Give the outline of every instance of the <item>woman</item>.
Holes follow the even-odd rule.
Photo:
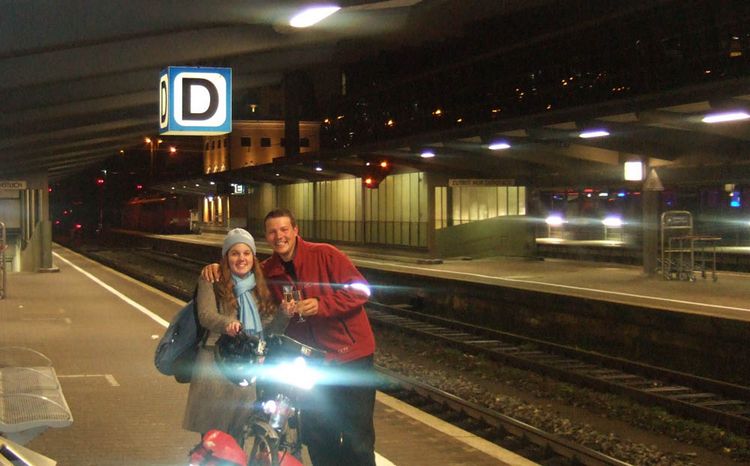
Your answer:
[[[245,229],[237,228],[229,231],[222,244],[221,279],[213,284],[203,279],[199,279],[196,303],[200,324],[208,330],[208,335],[198,354],[190,386],[183,424],[185,429],[203,434],[214,428],[231,434],[240,442],[242,424],[255,397],[255,387],[239,387],[224,377],[214,362],[214,344],[222,333],[235,337],[242,331],[257,335],[272,324],[283,325],[280,321],[285,320],[283,313],[277,312],[266,284],[257,256],[254,238]]]

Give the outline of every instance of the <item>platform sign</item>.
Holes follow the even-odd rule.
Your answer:
[[[159,83],[160,135],[219,135],[231,132],[232,115],[231,110],[232,91],[231,86],[232,74],[230,68],[188,67],[180,67],[174,66],[162,70]]]
[[[27,182],[23,180],[0,180],[0,190],[22,190],[27,189]]]
[[[448,185],[451,187],[466,186],[515,186],[516,179],[449,179]]]

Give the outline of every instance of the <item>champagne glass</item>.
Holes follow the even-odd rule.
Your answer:
[[[293,285],[283,285],[282,288],[283,294],[283,298],[285,303],[296,303],[301,300],[301,296],[300,291],[296,289]],[[298,317],[297,322],[305,322],[304,318],[301,314],[297,313]]]
[[[293,301],[294,299],[294,286],[290,285],[284,285],[282,286],[283,296],[284,302],[289,303]]]
[[[300,290],[293,288],[292,293],[293,300],[297,303],[301,301],[302,300]],[[304,322],[307,320],[299,313],[297,313],[298,317],[297,322]]]

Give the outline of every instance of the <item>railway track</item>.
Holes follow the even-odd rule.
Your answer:
[[[625,396],[645,404],[660,406],[675,414],[709,424],[722,426],[740,434],[750,434],[750,387],[737,385],[614,357],[468,324],[412,311],[404,307],[371,302],[367,305],[369,318],[376,325],[386,326],[430,339],[437,339],[465,352],[482,355],[498,362],[550,376],[569,383],[585,386],[598,391]],[[143,259],[188,272],[190,276],[197,276],[203,264],[172,255],[145,250],[132,251]],[[185,300],[192,296],[192,290],[184,289],[154,278],[146,270],[129,267],[126,273]],[[113,259],[96,257],[112,267],[120,267]]]
[[[586,447],[569,441],[559,436],[545,432],[520,421],[404,376],[379,367],[378,371],[383,381],[380,390],[407,403],[501,446],[539,464],[563,466],[570,465],[599,466],[624,466],[629,464]]]
[[[648,405],[662,406],[673,413],[714,425],[720,425],[742,434],[750,432],[750,388],[687,374],[512,334],[488,329],[411,311],[403,306],[391,306],[371,301],[368,305],[368,315],[375,326],[383,326],[424,337],[432,341],[438,340],[464,352],[483,355],[495,361],[544,374],[570,383],[589,387],[598,391],[626,396]],[[498,426],[499,422],[489,410],[446,394],[439,395],[439,390],[413,382],[398,381],[400,388],[394,390],[415,393],[434,401],[408,401],[420,407],[424,403],[435,405],[440,410],[446,410],[445,406],[453,406],[449,421],[470,430],[526,457],[545,458],[557,449],[576,448],[575,444],[552,448],[557,439],[547,440],[543,432],[539,431],[541,445],[533,442],[529,448],[514,445],[530,445],[526,440],[518,440],[536,435],[522,433],[514,434],[514,426]],[[110,256],[105,263],[182,299],[190,299],[193,290],[166,284],[161,280],[154,280],[145,268],[121,267]],[[196,277],[203,263],[183,260],[170,254],[137,251],[138,255],[148,263],[157,262],[163,266],[178,268],[191,277]],[[601,462],[595,458],[590,463],[569,461],[571,456],[579,459],[580,453],[553,453],[565,458],[562,463],[555,461],[536,461],[545,464],[625,464]],[[468,426],[463,426],[463,416],[472,419]],[[516,420],[517,425],[526,425]]]
[[[645,404],[660,406],[676,414],[714,425],[719,425],[741,434],[750,434],[750,387],[737,385],[560,345],[415,312],[399,307],[370,302],[367,307],[372,324],[386,326],[434,340],[439,340],[467,353],[479,354],[499,362],[546,375],[571,383],[588,387],[596,390],[625,396]]]

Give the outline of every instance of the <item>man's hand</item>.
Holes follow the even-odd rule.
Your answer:
[[[202,270],[201,273],[201,278],[211,283],[215,283],[219,281],[221,277],[220,267],[218,263],[207,264]]]
[[[318,312],[318,298],[307,298],[296,303],[296,311],[300,316],[305,317],[316,315]]]

